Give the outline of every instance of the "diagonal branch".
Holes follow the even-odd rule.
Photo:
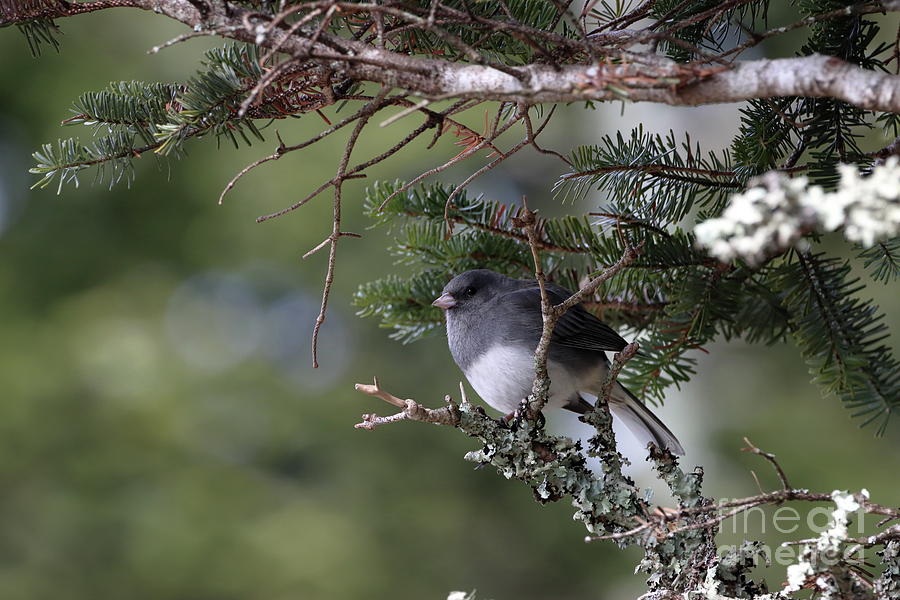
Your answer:
[[[534,262],[535,276],[541,292],[541,308],[543,324],[542,333],[534,355],[535,376],[527,412],[529,418],[536,418],[548,401],[550,382],[546,364],[553,330],[557,322],[569,309],[593,296],[598,287],[632,263],[638,257],[638,249],[628,246],[620,259],[615,263],[590,280],[576,292],[559,304],[553,305],[546,290],[546,281],[540,256],[541,240],[536,212],[529,209],[523,197],[524,208],[518,216],[512,218],[513,224],[525,230]],[[631,358],[626,347],[622,354],[624,362]],[[614,385],[616,372],[612,379],[607,381],[608,386]],[[637,346],[633,345],[631,352],[637,352]]]
[[[742,438],[747,445],[742,451],[750,452],[761,456],[772,464],[782,484],[783,490],[788,490],[792,488],[784,471],[776,459],[775,455],[771,453],[763,451],[752,443],[747,437]]]
[[[628,344],[621,352],[616,353],[608,371],[606,379],[598,395],[598,402],[609,403],[611,392],[622,369],[627,362],[636,355],[639,349],[639,344],[636,342]]]

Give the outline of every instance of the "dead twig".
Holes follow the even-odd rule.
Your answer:
[[[511,119],[495,130],[487,137],[480,138],[480,141],[468,147],[445,163],[437,167],[427,170],[397,189],[386,198],[379,207],[377,211],[381,212],[391,199],[406,191],[426,178],[444,171],[459,162],[473,155],[484,147],[488,146],[498,137],[512,126],[517,120]]]
[[[447,406],[437,409],[430,409],[411,399],[401,399],[381,389],[376,377],[373,384],[355,384],[354,388],[362,393],[379,398],[403,410],[390,416],[380,416],[376,414],[362,414],[362,421],[353,427],[360,429],[372,430],[380,425],[405,420],[417,421],[441,425],[454,426],[458,425],[460,417],[458,408],[449,395],[444,397]],[[463,394],[462,402],[467,402],[461,382],[460,389]]]
[[[216,36],[221,36],[233,32],[238,29],[244,27],[241,25],[233,25],[209,29],[203,29],[196,31],[191,31],[177,36],[163,43],[153,47],[147,51],[147,54],[157,54],[162,50],[191,39],[199,37]]]
[[[366,109],[365,105],[360,110],[327,129],[301,143],[287,147],[278,135],[279,144],[274,153],[268,156],[261,158],[245,167],[230,180],[221,193],[218,202],[221,205],[225,196],[238,182],[242,178],[252,170],[268,162],[280,159],[285,154],[305,148],[318,142],[360,118]]]
[[[752,443],[746,436],[742,440],[748,445],[740,450],[752,453],[763,457],[772,464],[782,484],[782,488],[785,490],[793,489],[792,488],[784,471],[776,459],[774,454],[763,451]]]
[[[335,274],[337,242],[342,237],[341,232],[342,185],[346,177],[346,172],[350,156],[362,131],[370,119],[381,107],[390,90],[388,86],[383,86],[379,93],[371,102],[366,105],[347,142],[338,167],[334,182],[332,234],[327,238],[330,244],[326,274],[324,282],[320,310],[316,318],[313,330],[311,346],[313,363],[313,368],[318,368],[318,338],[321,327],[325,320],[330,293]]]
[[[526,130],[526,136],[525,141],[540,153],[555,156],[572,168],[572,162],[566,157],[560,153],[554,150],[544,148],[538,145],[536,138],[542,131],[549,122],[555,112],[557,105],[553,105],[550,109],[548,116],[535,132],[534,131],[530,115],[528,113],[528,107],[520,104],[520,110],[523,114],[523,119]]]

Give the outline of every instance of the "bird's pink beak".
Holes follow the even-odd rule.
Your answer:
[[[456,305],[456,301],[450,293],[444,292],[442,295],[432,302],[432,305],[440,308],[445,310],[453,307]]]

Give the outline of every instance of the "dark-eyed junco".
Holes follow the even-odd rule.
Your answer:
[[[511,278],[489,270],[481,269],[465,272],[453,278],[433,304],[445,310],[449,346],[452,356],[478,394],[491,406],[505,413],[512,413],[531,391],[534,377],[533,356],[542,332],[540,289],[536,281]],[[623,338],[580,305],[575,305],[558,320],[552,335],[547,364],[551,382],[548,406],[564,408],[582,414],[593,407],[584,397],[595,399],[606,379],[609,364],[605,352],[619,352],[628,344]],[[617,382],[610,396],[610,410],[644,443],[652,442],[677,454],[685,454],[682,447],[672,432],[645,406]],[[571,292],[549,283],[546,288],[551,301],[556,305],[569,297]]]

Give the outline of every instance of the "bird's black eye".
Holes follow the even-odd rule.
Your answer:
[[[476,289],[475,288],[470,286],[466,288],[465,292],[464,292],[467,297],[471,297],[475,295],[476,291]]]

